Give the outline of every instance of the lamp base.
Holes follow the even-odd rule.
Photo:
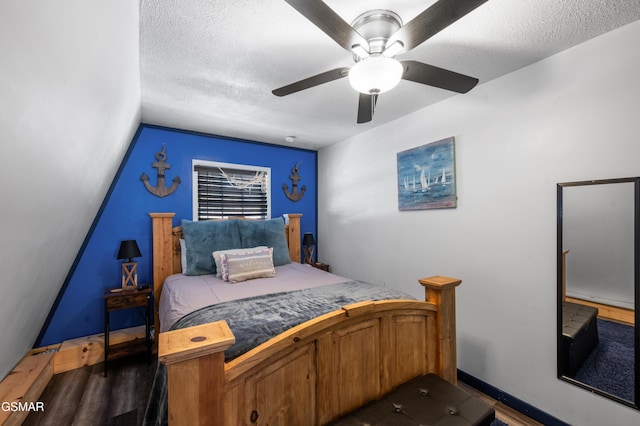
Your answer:
[[[313,257],[314,247],[312,246],[306,246],[308,247],[304,247],[304,263],[307,264],[313,264],[314,262]]]
[[[123,262],[122,265],[122,290],[133,290],[137,289],[138,285],[137,276],[137,262]]]

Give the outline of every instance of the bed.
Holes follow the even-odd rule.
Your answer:
[[[173,213],[151,213],[153,233],[153,273],[156,329],[160,331],[157,340],[159,361],[166,366],[166,386],[164,392],[168,402],[168,423],[180,425],[326,424],[368,402],[379,398],[408,380],[432,372],[452,383],[456,383],[455,308],[455,288],[461,280],[437,276],[417,280],[425,289],[425,301],[417,301],[386,288],[375,287],[373,296],[369,296],[368,284],[345,279],[300,263],[300,215],[290,214],[286,225],[282,222],[278,233],[284,235],[285,247],[269,252],[275,261],[286,250],[290,263],[274,266],[278,279],[261,277],[222,284],[206,274],[198,276],[199,284],[182,284],[183,252],[180,241],[191,225],[173,227]],[[165,300],[183,298],[181,291],[196,294],[195,301],[185,302],[187,314],[175,311],[173,303],[164,306]],[[243,256],[266,257],[261,248],[258,254],[226,254],[229,275],[242,275],[230,267]],[[237,222],[244,229],[266,226],[273,232],[276,221],[251,223]],[[221,302],[210,304],[196,287],[203,287]],[[301,275],[306,276],[303,288],[289,289],[287,283],[298,281]],[[291,312],[298,316],[290,323],[280,320]],[[283,328],[273,327],[264,333],[262,327],[281,324]],[[266,307],[276,309],[267,315],[261,314]],[[187,246],[186,255],[196,252]],[[217,284],[221,292],[212,290]]]

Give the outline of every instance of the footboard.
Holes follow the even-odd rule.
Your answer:
[[[295,424],[314,425],[325,424],[370,401],[376,399],[412,378],[422,374],[435,373],[452,383],[456,383],[455,317],[455,288],[461,280],[444,277],[432,277],[419,280],[426,290],[426,301],[399,300],[356,303],[296,326],[230,362],[224,364],[224,351],[235,342],[233,335],[224,321],[163,333],[159,337],[159,360],[168,366],[169,424],[174,425],[288,425]]]

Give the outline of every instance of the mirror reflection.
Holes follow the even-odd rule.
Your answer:
[[[637,178],[576,182],[558,184],[558,295],[559,303],[558,376],[606,396],[637,407],[636,383],[637,333],[634,326],[637,318],[635,300],[638,286],[637,219]]]

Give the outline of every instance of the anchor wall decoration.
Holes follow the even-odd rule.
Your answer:
[[[157,185],[154,187],[150,185],[148,176],[143,172],[140,179],[144,184],[147,190],[158,197],[164,197],[169,195],[175,191],[181,182],[180,178],[177,175],[173,180],[171,187],[167,187],[165,183],[165,169],[170,169],[170,164],[165,162],[167,157],[166,152],[166,144],[162,144],[162,151],[156,153],[155,157],[157,161],[152,163],[152,167],[157,169]]]
[[[292,190],[293,191],[289,192],[287,184],[285,182],[282,186],[286,196],[293,202],[299,201],[303,196],[306,190],[306,186],[303,185],[298,192],[298,181],[301,179],[298,173],[299,169],[300,161],[291,169],[291,174],[289,177],[292,182]]]

